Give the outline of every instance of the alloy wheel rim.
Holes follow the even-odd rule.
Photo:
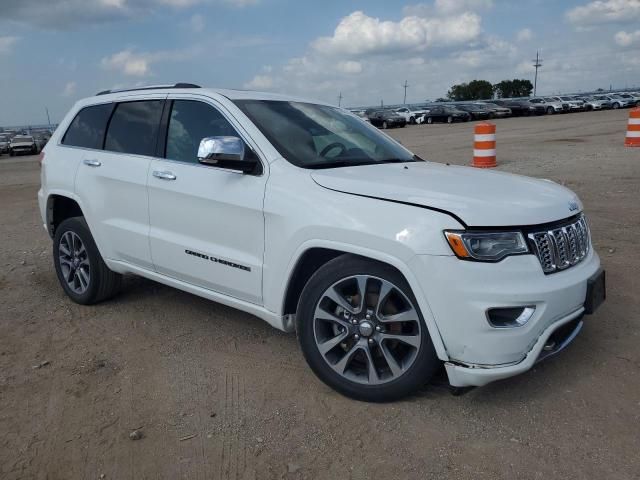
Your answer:
[[[68,286],[74,293],[79,294],[85,293],[89,287],[91,278],[90,264],[87,251],[80,237],[75,233],[71,231],[66,231],[61,238],[58,247],[58,254],[62,275]]]
[[[352,382],[368,385],[381,385],[395,380],[408,371],[415,361],[422,345],[421,324],[416,307],[396,285],[384,279],[367,275],[354,275],[338,281],[325,290],[316,305],[313,321],[314,340],[319,353],[334,372]]]

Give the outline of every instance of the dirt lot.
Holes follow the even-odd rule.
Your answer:
[[[587,317],[583,332],[564,354],[524,375],[453,398],[443,386],[428,386],[417,396],[389,405],[370,405],[343,398],[318,381],[304,363],[294,336],[280,333],[254,317],[140,278],[128,278],[123,293],[111,302],[90,308],[71,303],[63,294],[53,271],[49,240],[42,228],[36,205],[40,169],[34,158],[0,158],[0,479],[159,479],[381,478],[522,479],[640,479],[640,257],[638,251],[640,232],[640,150],[622,147],[628,111],[613,111],[497,121],[499,169],[556,180],[579,192],[589,214],[595,244],[608,274],[608,300],[595,316]],[[417,153],[434,161],[467,164],[471,158],[472,124],[409,127],[390,132]],[[128,434],[138,428],[145,436],[132,442]]]

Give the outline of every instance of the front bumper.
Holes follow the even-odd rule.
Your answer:
[[[588,281],[600,268],[600,262],[596,253],[592,250],[582,262],[566,270],[548,275],[544,274],[537,258],[533,254],[508,257],[497,263],[485,263],[460,260],[453,256],[417,256],[411,267],[419,282],[436,324],[447,354],[444,359],[451,384],[455,386],[478,386],[526,371],[535,363],[550,336],[559,328],[583,315]],[[489,323],[486,316],[487,309],[520,306],[535,306],[535,312],[526,324],[511,328],[494,328]]]
[[[537,363],[561,352],[572,342],[584,326],[581,319],[585,308],[581,308],[559,320],[549,327],[537,340],[532,349],[528,352],[523,360],[513,365],[501,366],[482,366],[458,364],[451,362],[445,362],[445,367],[450,384],[455,387],[483,386],[489,383],[514,376],[528,371]],[[568,326],[568,332],[562,334],[558,342],[549,341],[552,336]]]

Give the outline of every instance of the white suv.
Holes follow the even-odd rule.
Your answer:
[[[44,149],[39,202],[44,226],[53,239],[54,266],[63,289],[74,302],[91,305],[116,294],[123,274],[136,274],[251,313],[284,331],[296,331],[306,360],[321,380],[348,396],[371,402],[398,399],[426,383],[444,363],[452,387],[478,386],[529,370],[535,363],[563,349],[581,329],[583,313],[591,313],[604,299],[604,274],[592,245],[581,203],[573,192],[550,181],[424,161],[384,134],[343,109],[269,93],[204,89],[188,84],[104,93],[75,104]]]

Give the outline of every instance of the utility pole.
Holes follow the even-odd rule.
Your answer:
[[[539,52],[537,50],[536,55],[536,59],[532,61],[534,62],[533,66],[535,67],[534,88],[534,92],[533,93],[534,97],[536,96],[537,86],[537,82],[538,70],[542,65],[542,60],[539,56]]]
[[[342,94],[340,91],[338,98],[338,106],[341,107],[341,101],[343,98]]]
[[[408,84],[406,79],[405,82],[403,86],[404,90],[404,99],[403,104],[406,104],[406,100]]]
[[[49,114],[48,107],[45,107],[48,123],[48,126],[51,126],[50,118]]]
[[[382,98],[381,101],[381,107],[384,108],[384,104]]]

